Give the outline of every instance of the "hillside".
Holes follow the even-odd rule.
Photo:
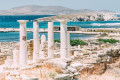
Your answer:
[[[36,19],[39,21],[58,21],[60,20],[73,21],[71,22],[76,21],[74,22],[79,21],[105,21],[112,20],[116,20],[120,19],[116,16],[110,13],[101,13],[91,12],[87,12],[85,13],[73,14],[61,15],[49,17],[42,18]]]
[[[59,6],[41,6],[30,5],[26,6],[17,7],[7,10],[0,10],[0,15],[56,15],[71,14],[77,14],[81,13],[94,12],[98,12],[99,14],[100,11],[96,11],[87,9],[83,9],[77,10],[72,9]],[[115,12],[110,12],[109,10],[109,13],[113,13]],[[106,11],[101,11],[103,12],[108,12]]]

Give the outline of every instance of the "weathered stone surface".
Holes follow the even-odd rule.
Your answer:
[[[68,74],[59,74],[61,75],[57,75],[55,78],[55,80],[69,80],[70,79],[70,75]]]
[[[33,40],[29,40],[31,41],[28,41],[27,45],[28,55],[29,60],[33,60]]]
[[[27,48],[26,35],[26,26],[27,20],[18,20],[18,21],[20,24],[20,66],[26,66],[27,64],[27,56],[28,58],[27,52]]]
[[[77,70],[75,68],[69,67],[68,66],[67,70],[73,73],[77,72]]]
[[[44,35],[42,35],[41,38],[40,51],[40,58],[43,58],[47,56],[48,51],[46,50],[48,50],[47,47],[46,36]]]
[[[15,66],[19,66],[19,50],[13,50],[13,65]]]
[[[97,63],[99,64],[95,64],[92,68],[86,67],[83,69],[82,68],[81,74],[83,75],[87,74],[92,75],[92,74],[99,75],[105,72],[107,68],[106,64],[104,63]]]
[[[71,67],[76,68],[84,66],[83,65],[83,64],[76,62],[78,63],[73,63],[72,62]]]
[[[50,58],[54,58],[54,34],[53,29],[54,31],[53,22],[48,22],[48,57]]]
[[[13,61],[12,59],[8,59],[6,60],[5,61],[5,65],[8,66],[12,66],[10,65],[14,62]]]
[[[43,62],[45,63],[49,63],[54,64],[59,67],[65,69],[67,68],[68,63],[64,62],[60,60],[54,59],[51,60]]]
[[[22,80],[39,80],[39,78],[35,77],[28,76],[24,75],[22,75]]]
[[[65,21],[61,21],[60,32],[61,46],[60,51],[61,49],[61,59],[69,58],[68,57],[68,51],[67,38],[67,22]]]
[[[33,24],[34,26],[34,37],[33,35],[34,39],[34,42],[33,47],[34,45],[33,52],[33,60],[36,62],[37,59],[39,59],[39,50],[40,46],[39,33],[39,23],[36,21],[35,20]]]

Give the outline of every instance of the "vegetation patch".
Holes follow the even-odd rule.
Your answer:
[[[113,44],[119,42],[119,40],[113,39],[98,39],[99,42],[101,42],[108,43],[106,42]]]
[[[77,39],[75,40],[70,40],[70,45],[73,46],[84,45],[88,44],[86,42],[82,40]],[[53,41],[56,42],[60,43],[60,39],[56,40]]]
[[[49,73],[49,75],[53,80],[55,77],[55,73],[51,73],[53,72]]]
[[[60,39],[58,39],[56,40],[53,41],[56,42],[60,43]]]

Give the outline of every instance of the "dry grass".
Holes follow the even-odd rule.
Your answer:
[[[6,77],[9,73],[1,73],[0,76],[0,80],[7,80],[5,79]]]
[[[54,71],[54,72],[61,73],[62,73],[62,69],[61,68],[56,66],[56,65],[48,63],[45,64],[41,67],[49,69],[50,71],[50,69]]]
[[[55,75],[62,73],[62,69],[58,67],[55,65],[48,63],[45,64],[40,67],[36,67],[31,69],[25,70],[20,71],[20,74],[25,74],[23,75],[31,76],[31,75],[39,78],[39,80],[54,80],[52,79],[56,76]]]
[[[93,74],[94,75],[86,74],[85,74],[81,76],[80,75],[78,79],[81,80],[120,80],[120,58],[116,61],[114,61],[116,62],[108,65],[106,66],[108,66],[105,73],[104,73],[100,75],[95,75]]]

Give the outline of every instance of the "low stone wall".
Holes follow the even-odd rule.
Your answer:
[[[0,65],[5,63],[5,61],[9,55],[10,59],[11,57],[12,59],[13,51],[15,48],[19,49],[19,42],[0,42]],[[33,40],[29,40],[28,42],[27,40],[27,48],[28,56],[29,60],[32,60],[33,56],[32,58],[33,52]]]
[[[12,54],[12,52],[16,43],[17,42],[0,42],[0,56],[2,54],[6,55],[4,54],[8,55]]]
[[[12,56],[13,50],[16,44],[16,42],[0,42],[0,65],[5,63],[5,61],[7,58],[7,56]]]

